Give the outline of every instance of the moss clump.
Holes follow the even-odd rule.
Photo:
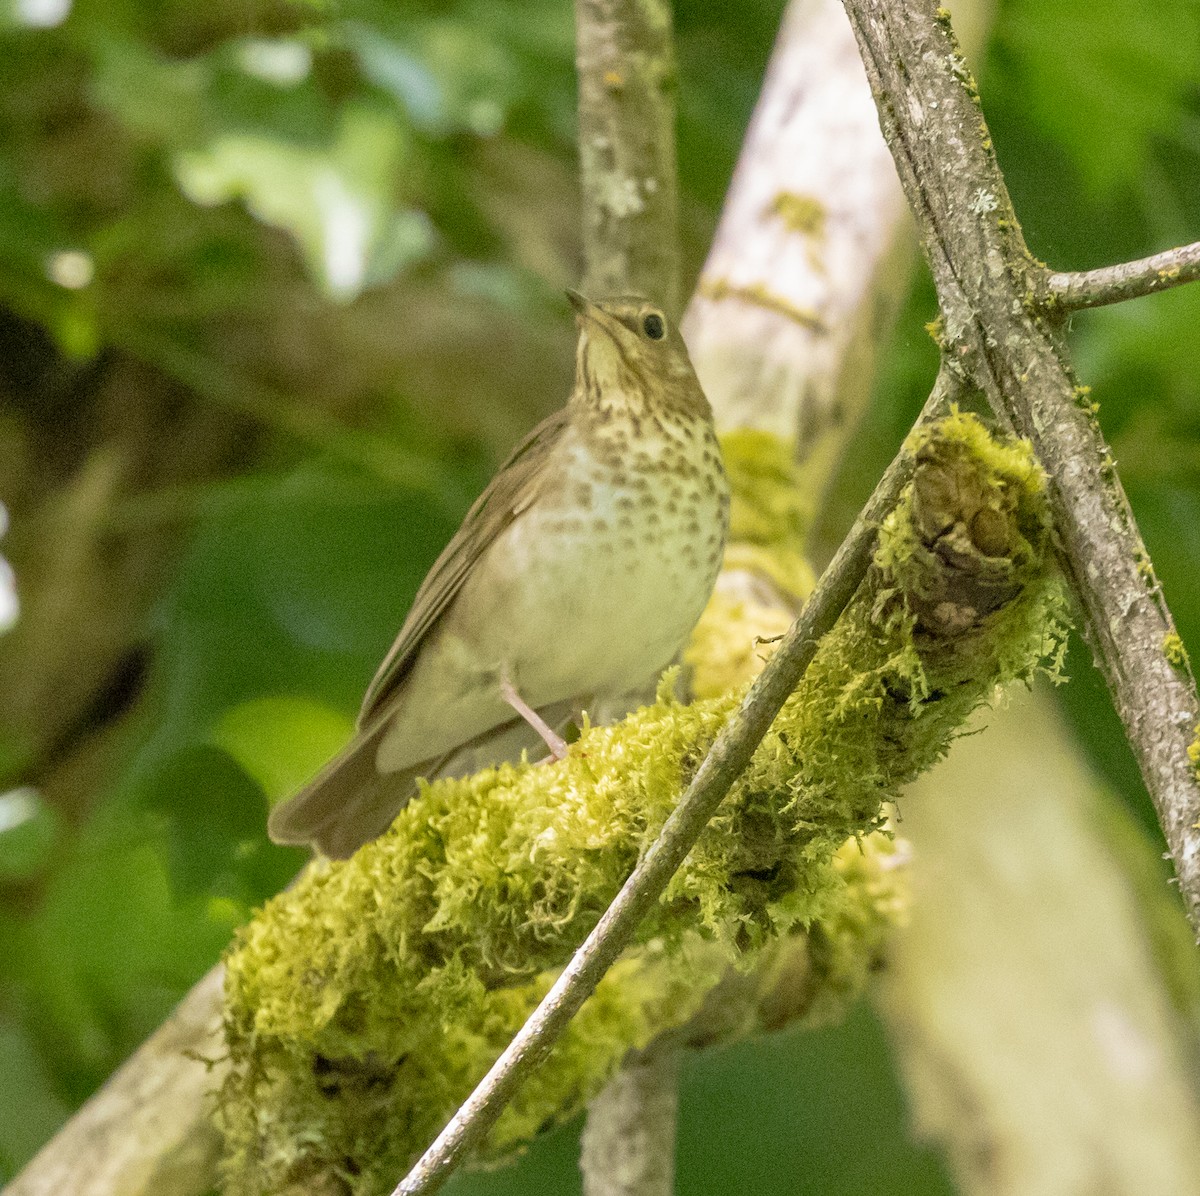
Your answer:
[[[1188,745],[1187,754],[1192,766],[1198,777],[1200,777],[1200,724],[1194,730],[1194,736],[1192,742]]]
[[[784,191],[777,194],[771,203],[770,208],[784,223],[792,231],[818,240],[825,239],[827,210],[820,200],[813,196]]]
[[[1167,661],[1175,668],[1179,670],[1187,670],[1190,666],[1190,660],[1182,639],[1176,631],[1172,630],[1164,636],[1162,647]]]
[[[614,726],[587,729],[566,760],[546,767],[508,766],[426,787],[385,835],[346,861],[315,868],[246,926],[228,955],[225,1022],[231,1067],[220,1099],[227,1191],[250,1195],[337,1181],[357,1194],[388,1191],[512,1036],[657,833],[742,691],[682,706],[664,685],[655,703]],[[967,715],[1003,681],[1028,677],[1059,641],[1057,584],[1046,573],[1047,523],[1041,479],[1024,444],[995,444],[976,420],[957,414],[921,441],[916,479],[883,529],[871,572],[654,913],[544,1065],[503,1115],[489,1146],[501,1152],[579,1108],[604,1083],[630,1048],[704,1019],[706,994],[740,969],[755,994],[726,1033],[770,1022],[788,1008],[832,1012],[854,990],[898,904],[870,835],[883,825],[881,802],[942,754]]]
[[[789,445],[771,433],[753,429],[742,429],[721,436],[722,451],[731,487],[731,508],[729,540],[725,558],[725,569],[750,569],[771,580],[788,599],[801,599],[811,591],[813,580],[811,570],[803,555],[803,541],[810,515],[799,498],[794,460]]]

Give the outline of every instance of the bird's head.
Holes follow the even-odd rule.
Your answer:
[[[629,296],[593,301],[574,291],[566,292],[575,310],[580,335],[577,352],[577,388],[590,403],[607,408],[614,405],[708,407],[678,328],[658,306],[641,297]]]

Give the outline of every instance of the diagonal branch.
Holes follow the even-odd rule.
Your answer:
[[[881,124],[918,225],[939,294],[946,351],[959,361],[999,415],[1030,440],[1050,479],[1050,495],[1065,566],[1086,617],[1086,632],[1134,751],[1164,831],[1193,928],[1200,931],[1200,784],[1191,756],[1200,714],[1194,683],[1170,615],[1106,445],[1085,395],[1076,385],[1051,308],[1037,298],[1045,294],[1044,271],[1027,250],[998,166],[972,77],[954,39],[947,12],[930,0],[844,0],[879,108]]]
[[[1051,273],[1045,280],[1047,299],[1054,301],[1062,308],[1070,311],[1107,305],[1155,293],[1200,279],[1200,240],[1136,260],[1087,271]]]
[[[541,1063],[552,1045],[628,943],[641,920],[653,906],[746,765],[789,695],[795,690],[816,653],[821,637],[831,629],[866,573],[881,521],[894,506],[912,471],[913,461],[903,449],[884,475],[802,611],[728,723],[723,728],[658,837],[541,1003],[424,1155],[395,1190],[392,1196],[423,1196],[438,1190],[465,1155],[482,1141],[528,1074]],[[959,385],[953,371],[943,370],[917,424],[922,426],[943,411]]]

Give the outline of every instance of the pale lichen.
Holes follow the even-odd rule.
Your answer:
[[[1060,641],[1058,588],[1047,565],[1049,539],[1042,479],[1026,444],[994,442],[976,419],[956,414],[919,440],[917,477],[882,530],[873,568],[755,755],[628,950],[497,1124],[488,1150],[505,1151],[577,1109],[606,1082],[627,1051],[669,1032],[696,1037],[708,1016],[711,1040],[795,1019],[834,1017],[857,990],[889,927],[904,915],[893,846],[880,838],[886,798],[943,754],[965,717],[1004,681],[1029,677]],[[543,766],[507,766],[425,787],[386,834],[348,860],[314,868],[245,927],[227,958],[226,1029],[231,1064],[219,1106],[228,1193],[254,1195],[336,1179],[358,1194],[386,1191],[459,1103],[526,1017],[658,832],[742,689],[683,706],[664,684],[655,703],[614,726],[587,728],[564,762]],[[749,998],[712,1007],[708,997],[741,976]],[[786,509],[765,520],[773,536],[795,520]]]

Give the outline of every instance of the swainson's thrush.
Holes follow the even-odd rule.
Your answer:
[[[384,830],[416,791],[416,778],[453,775],[518,756],[544,739],[557,757],[568,749],[555,731],[586,708],[595,722],[618,717],[634,707],[681,648],[707,601],[721,563],[728,520],[728,489],[710,410],[678,331],[657,307],[637,297],[592,302],[570,291],[579,329],[575,385],[567,405],[535,428],[506,460],[424,580],[398,637],[366,693],[355,739],[300,792],[273,810],[268,829],[278,843],[312,843],[329,856],[343,857]]]

